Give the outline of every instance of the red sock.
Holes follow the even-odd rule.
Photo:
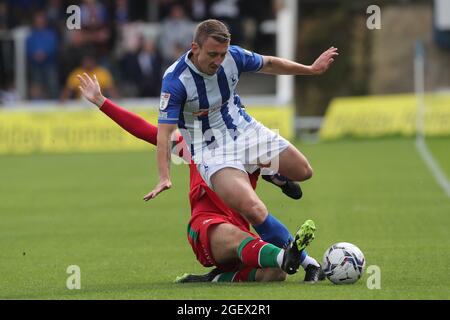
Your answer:
[[[247,266],[255,268],[279,267],[281,262],[279,261],[283,250],[275,246],[260,239],[249,237],[244,240],[241,244],[238,249],[238,255],[241,261]]]

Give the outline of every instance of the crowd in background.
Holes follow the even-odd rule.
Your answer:
[[[78,82],[75,75],[81,72],[95,73],[106,94],[112,97],[147,97],[159,95],[162,75],[165,69],[190,47],[193,31],[197,22],[209,18],[219,19],[228,25],[232,34],[232,43],[267,54],[273,54],[274,43],[273,34],[261,32],[261,23],[275,18],[277,1],[271,0],[193,0],[186,1],[166,0],[131,1],[127,0],[90,0],[74,1],[52,0],[0,0],[0,36],[18,27],[29,26],[29,31],[26,42],[27,78],[28,83],[27,98],[31,100],[58,99],[62,102],[78,96]],[[2,44],[0,52],[0,101],[13,100],[15,92],[14,82],[13,57],[14,45],[1,37]],[[80,7],[81,29],[69,30],[66,23],[70,14],[66,13],[67,7],[74,4]]]

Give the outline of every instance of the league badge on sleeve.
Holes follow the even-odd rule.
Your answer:
[[[170,94],[168,93],[163,93],[165,92],[161,93],[160,102],[160,110],[165,110],[167,108],[170,98]]]

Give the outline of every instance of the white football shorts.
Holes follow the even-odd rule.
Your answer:
[[[201,154],[196,154],[193,158],[202,177],[211,189],[212,187],[211,178],[215,173],[224,168],[234,168],[250,174],[261,168],[263,174],[272,174],[278,172],[278,155],[290,145],[288,141],[275,132],[267,128],[257,121],[253,121],[251,124],[237,134],[235,140],[228,139],[227,143],[217,145],[214,147],[204,147]]]

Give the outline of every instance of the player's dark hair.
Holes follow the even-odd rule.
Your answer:
[[[210,37],[221,43],[225,43],[230,41],[231,35],[226,25],[218,20],[212,19],[202,21],[196,28],[193,41],[201,46],[209,36]]]

